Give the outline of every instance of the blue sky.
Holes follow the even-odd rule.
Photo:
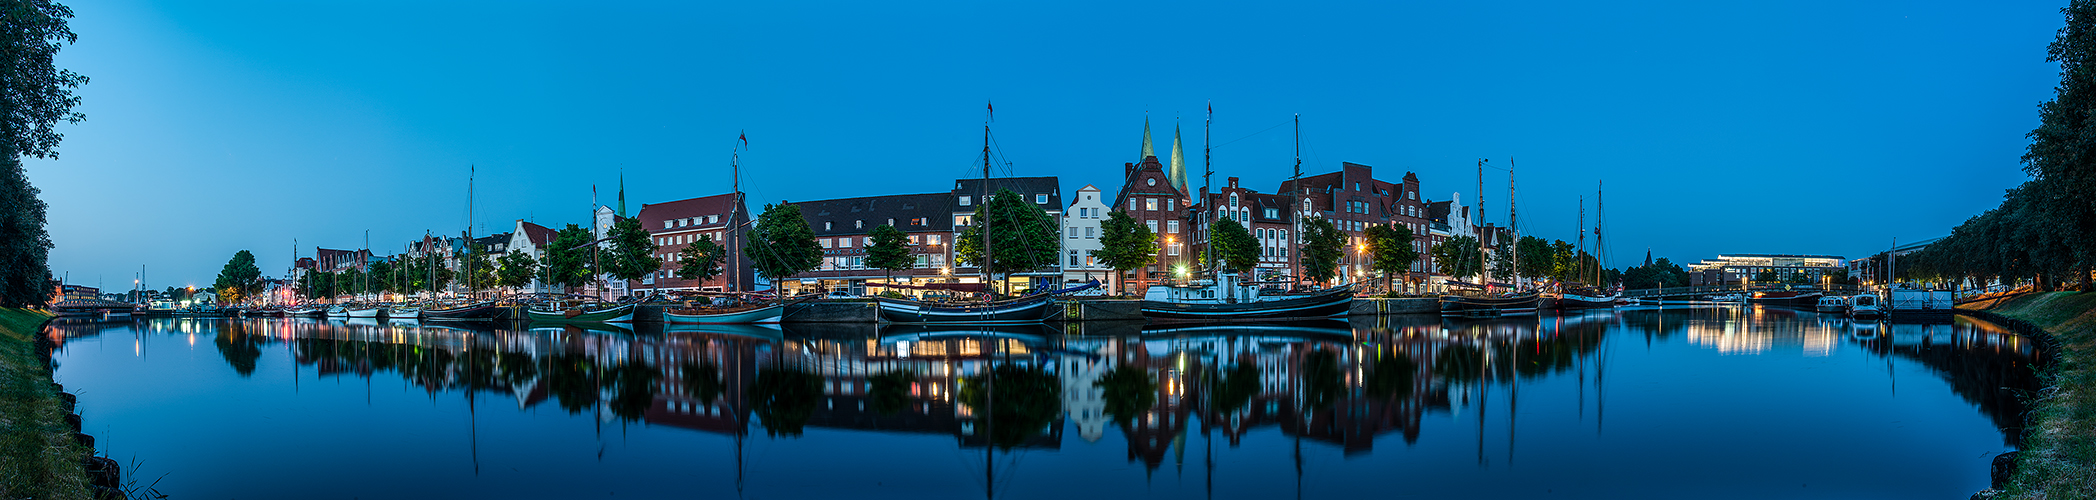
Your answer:
[[[1136,152],[1146,112],[1164,153],[1176,118],[1197,172],[1203,103],[1213,101],[1216,183],[1229,175],[1271,192],[1292,164],[1291,114],[1302,114],[1305,172],[1333,171],[1342,160],[1371,165],[1387,180],[1415,171],[1432,199],[1475,195],[1475,159],[1517,167],[1523,233],[1571,240],[1580,199],[1605,180],[1608,224],[1618,267],[1652,252],[1686,262],[1723,253],[1819,253],[1860,256],[1902,241],[1940,236],[2024,179],[2017,161],[2057,75],[2044,50],[2062,20],[2058,2],[1371,2],[1351,4],[1070,2],[596,3],[104,2],[72,2],[79,39],[58,62],[94,79],[79,91],[87,122],[64,126],[60,160],[30,160],[30,175],[51,206],[52,268],[77,282],[117,288],[144,264],[149,286],[207,285],[235,250],[254,250],[266,274],[281,275],[294,247],[361,248],[366,230],[382,254],[427,231],[456,233],[465,227],[467,166],[479,167],[476,227],[503,232],[518,218],[550,225],[583,222],[594,183],[608,203],[624,170],[630,206],[726,192],[729,146],[746,129],[745,184],[754,201],[801,200],[939,191],[976,170],[985,100],[996,102],[998,144],[1014,175],[1058,175],[1066,192],[1094,183],[1111,192]],[[1493,221],[1505,219],[1506,173],[1490,171],[1485,190]]]

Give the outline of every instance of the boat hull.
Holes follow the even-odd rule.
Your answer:
[[[1443,296],[1440,304],[1442,317],[1466,317],[1477,318],[1530,315],[1538,314],[1542,299],[1539,295],[1529,294],[1515,297],[1487,297]]]
[[[1565,293],[1554,299],[1554,309],[1565,310],[1612,308],[1616,306],[1620,299],[1619,295],[1593,296],[1570,293]]]
[[[527,310],[527,316],[534,322],[606,323],[631,323],[633,318],[635,309],[633,303],[612,308],[596,311],[583,312],[570,316],[565,310],[557,311],[549,311],[534,309]]]
[[[1043,322],[1051,310],[1048,296],[1016,301],[973,306],[945,307],[898,299],[878,298],[880,319],[891,323],[904,324],[1030,324]]]
[[[1756,292],[1746,299],[1748,303],[1758,305],[1784,307],[1808,310],[1815,310],[1820,299],[1824,294],[1820,292]]]
[[[668,311],[664,312],[665,322],[675,324],[775,324],[780,322],[784,308],[782,303],[749,310],[710,314],[685,314]]]
[[[490,302],[483,302],[454,308],[434,309],[422,309],[421,314],[423,319],[444,321],[455,320],[492,320],[504,318],[508,316],[509,309]]]
[[[351,318],[378,318],[384,316],[384,308],[369,308],[367,309],[348,309],[346,315]]]
[[[1354,298],[1351,289],[1342,288],[1306,296],[1240,303],[1179,303],[1164,301],[1146,300],[1141,303],[1141,312],[1145,317],[1162,321],[1272,321],[1296,319],[1317,319],[1348,315]]]

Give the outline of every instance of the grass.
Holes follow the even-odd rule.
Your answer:
[[[2028,322],[2052,334],[2060,350],[2047,374],[2048,384],[2032,403],[2026,435],[2017,460],[2017,471],[1996,499],[2096,499],[2096,368],[2091,357],[2096,355],[2096,293],[2056,292],[2021,295],[1992,304],[1968,304],[1992,313]]]
[[[52,380],[35,351],[34,340],[48,316],[40,312],[0,308],[0,428],[6,431],[0,437],[0,498],[89,499],[89,482],[80,461],[92,452],[76,443],[64,418],[67,413],[51,384]]]

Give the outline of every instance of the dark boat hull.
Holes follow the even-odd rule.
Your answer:
[[[1320,319],[1349,314],[1353,297],[1351,289],[1342,288],[1307,296],[1245,303],[1181,303],[1146,300],[1141,303],[1141,313],[1148,318],[1163,321],[1269,321],[1297,319]]]
[[[1048,296],[986,305],[951,307],[935,306],[914,301],[883,298],[877,298],[880,318],[890,323],[907,324],[1029,324],[1043,322],[1052,310]]]
[[[421,313],[422,319],[435,320],[488,320],[503,319],[508,316],[510,309],[490,302],[484,302],[455,308],[443,309],[423,309]]]
[[[1755,292],[1746,299],[1749,304],[1792,308],[1806,310],[1815,310],[1819,300],[1824,294],[1820,292]]]
[[[1513,297],[1487,297],[1443,296],[1440,304],[1442,317],[1492,317],[1531,315],[1537,314],[1543,298],[1534,294]]]

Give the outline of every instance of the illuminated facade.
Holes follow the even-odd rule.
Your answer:
[[[1690,286],[1762,284],[1822,284],[1835,275],[1846,276],[1849,272],[1843,257],[1823,255],[1762,254],[1722,254],[1715,258],[1704,260],[1690,266]],[[1773,273],[1774,280],[1769,280],[1765,273]]]

